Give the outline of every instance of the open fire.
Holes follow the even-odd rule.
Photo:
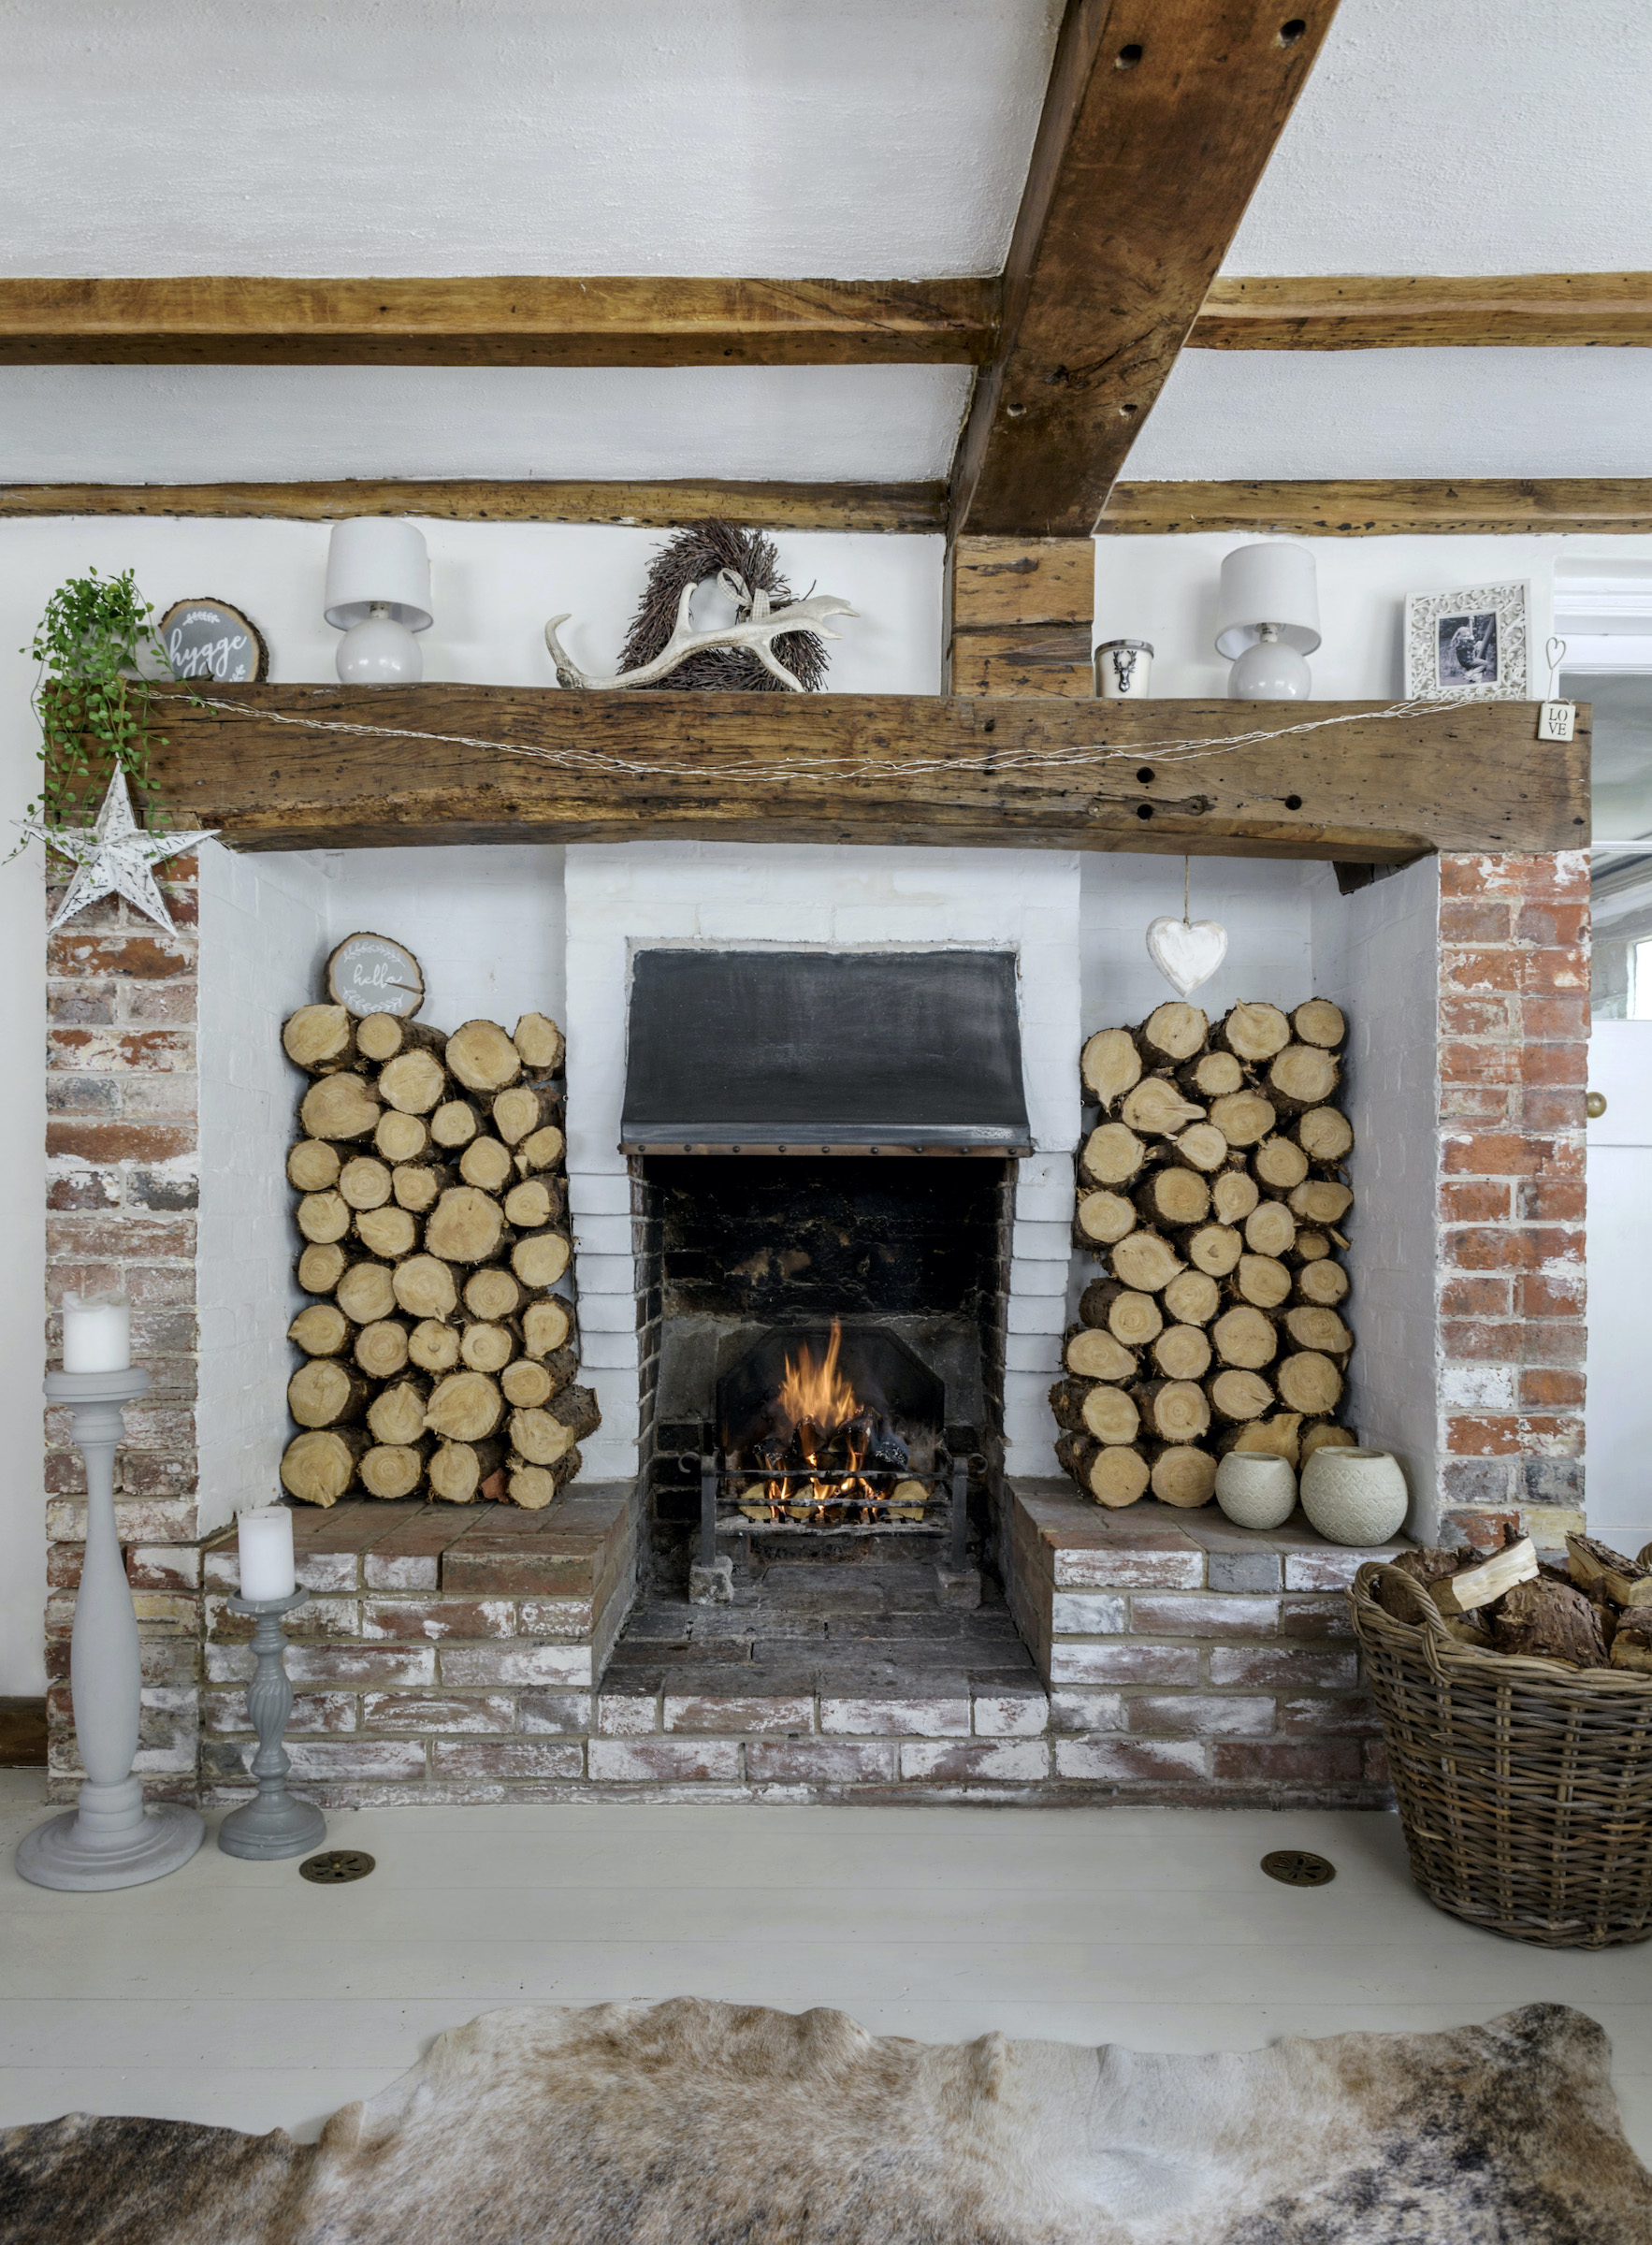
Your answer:
[[[842,1324],[834,1318],[826,1349],[818,1361],[806,1341],[787,1352],[782,1380],[769,1406],[766,1429],[746,1446],[744,1465],[757,1469],[760,1478],[744,1482],[739,1494],[740,1509],[749,1520],[807,1524],[920,1520],[931,1488],[910,1472],[910,1449],[885,1415],[859,1399],[841,1365]]]

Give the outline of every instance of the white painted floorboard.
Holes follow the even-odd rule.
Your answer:
[[[1600,2019],[1613,2038],[1618,2091],[1631,2141],[1652,2165],[1652,1947],[1592,1954],[1536,1951],[1465,1927],[1432,1908],[1411,1885],[1397,1819],[1376,1814],[592,1805],[403,1810],[334,1816],[329,1839],[376,1857],[371,1877],[342,1889],[308,1885],[292,1862],[254,1866],[207,1847],[179,1875],[117,1894],[72,1896],[30,1887],[9,1866],[17,1838],[46,1813],[35,1773],[0,1774],[0,2125],[85,2108],[312,2134],[329,2110],[386,2085],[445,2027],[497,2006],[700,1995],[797,2009],[833,2005],[875,2031],[945,2041],[986,2033],[1189,2051],[1253,2047],[1282,2035],[1437,2028],[1484,2020],[1528,2001],[1566,2001]],[[1328,1855],[1340,1876],[1325,1890],[1287,1890],[1261,1875],[1260,1855],[1284,1846]]]

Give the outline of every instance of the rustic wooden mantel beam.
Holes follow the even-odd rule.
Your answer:
[[[663,838],[985,846],[1403,862],[1433,849],[1543,852],[1581,846],[1588,836],[1588,709],[1571,745],[1539,744],[1533,705],[1483,702],[1394,715],[1387,703],[1282,704],[620,692],[439,685],[373,689],[287,685],[212,689],[210,708],[182,688],[165,689],[164,733],[152,768],[174,814],[221,831],[229,846],[256,850],[469,843]]]
[[[0,279],[0,364],[214,364],[657,367],[825,364],[981,363],[995,347],[999,283],[995,278],[921,281],[767,280],[670,277],[322,279],[201,276],[167,279]]]

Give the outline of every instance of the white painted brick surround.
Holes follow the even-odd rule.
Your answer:
[[[903,949],[924,947],[1007,949],[1017,953],[1023,1076],[1036,1153],[1021,1165],[1012,1253],[1006,1435],[1010,1470],[1031,1475],[1055,1471],[1046,1390],[1055,1372],[1065,1315],[1074,1153],[1080,1122],[1076,1062],[1080,1032],[1080,875],[1076,853],[675,843],[569,847],[566,855],[566,958],[570,1195],[576,1245],[584,1368],[602,1405],[601,1431],[583,1446],[583,1480],[621,1479],[637,1470],[637,1272],[618,1220],[629,1222],[630,1183],[619,1142],[630,960],[637,949],[665,946]]]

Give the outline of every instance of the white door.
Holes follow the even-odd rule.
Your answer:
[[[1587,1502],[1591,1529],[1633,1553],[1652,1538],[1652,1296],[1647,1284],[1652,1267],[1652,1021],[1595,1021],[1590,1036],[1589,1090],[1606,1099],[1605,1112],[1587,1125],[1588,1209],[1587,1307]]]

